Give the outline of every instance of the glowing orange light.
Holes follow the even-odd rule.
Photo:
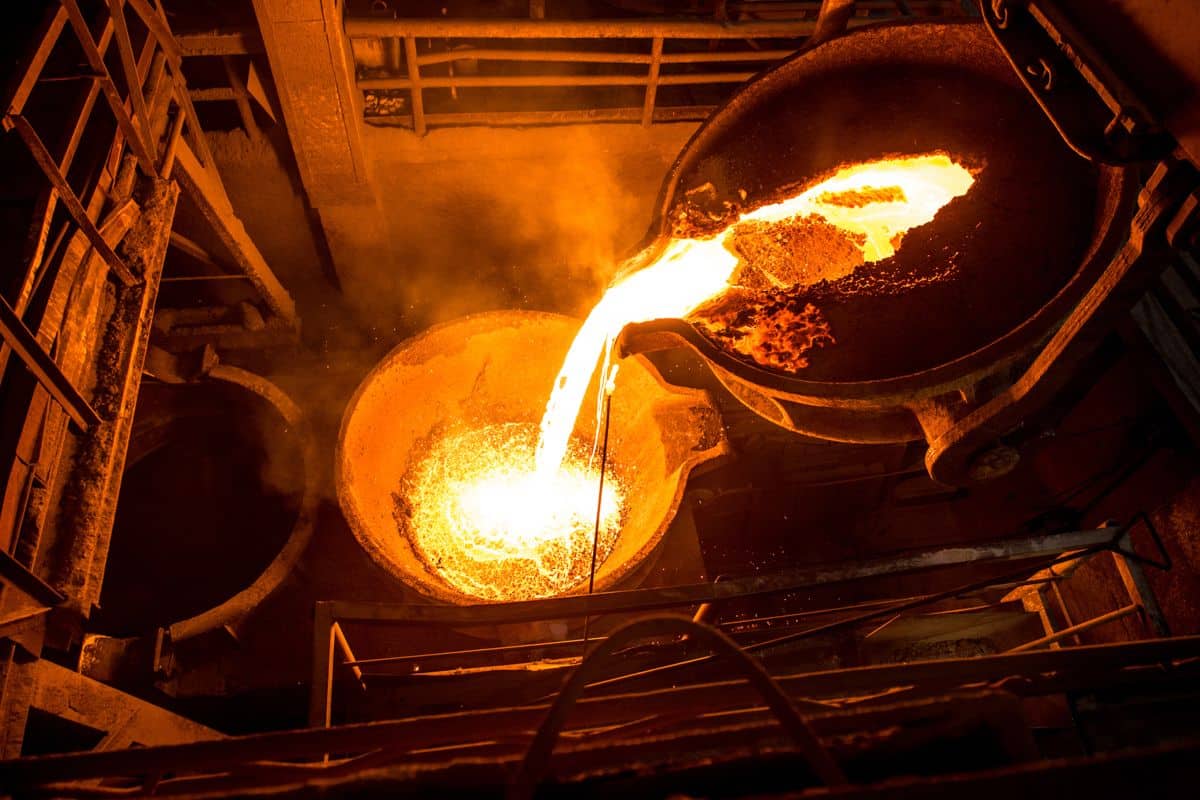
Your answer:
[[[596,510],[598,474],[584,453],[572,452],[573,431],[598,364],[604,371],[596,411],[599,420],[604,392],[612,389],[611,349],[616,336],[627,324],[661,318],[682,318],[729,288],[740,261],[727,245],[735,229],[744,223],[771,224],[816,217],[846,233],[859,249],[864,263],[893,256],[905,232],[927,223],[951,200],[966,193],[974,181],[972,172],[943,154],[877,160],[849,166],[786,200],[756,208],[712,238],[672,240],[656,262],[610,287],[588,316],[571,344],[554,384],[534,442],[532,426],[503,426],[448,436],[437,442],[417,472],[412,503],[418,548],[449,584],[472,596],[496,600],[541,597],[566,592],[588,577]],[[623,510],[620,484],[606,475],[598,555],[601,562],[615,543]]]

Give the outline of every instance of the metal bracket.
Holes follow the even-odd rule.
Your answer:
[[[1065,141],[1076,153],[1090,160],[1115,166],[1164,159],[1174,148],[1173,140],[1051,0],[979,0],[982,19],[1027,89]]]
[[[1111,546],[1113,552],[1130,560],[1168,572],[1174,564],[1156,528],[1145,511],[1138,511],[1126,525],[1120,527],[1113,538]],[[1134,551],[1131,539],[1129,549],[1122,546],[1123,542],[1127,541],[1127,536],[1140,522],[1144,525],[1156,550],[1156,557],[1152,558],[1141,555]]]
[[[1180,220],[1194,217],[1187,200],[1200,178],[1191,166],[1182,162],[1165,162],[1160,164],[1139,195],[1138,209],[1131,223],[1129,238],[1101,276],[1022,375],[1010,387],[985,404],[966,413],[940,435],[930,440],[925,462],[931,477],[948,485],[966,485],[995,475],[980,473],[979,462],[1030,414],[1045,406],[1082,358],[1092,351],[1106,333],[1143,293],[1148,283],[1167,264],[1163,255],[1170,249],[1166,231],[1186,227]]]

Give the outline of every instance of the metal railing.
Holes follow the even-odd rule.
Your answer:
[[[758,72],[797,52],[817,29],[818,2],[776,9],[781,18],[756,19],[745,9],[740,21],[627,19],[613,20],[348,18],[344,26],[358,63],[357,87],[364,92],[365,113],[370,121],[388,124],[404,118],[419,136],[432,127],[452,125],[519,125],[591,122],[640,122],[644,127],[656,122],[703,119],[714,109],[713,103],[662,102],[658,90],[669,87],[730,87],[754,77]],[[862,3],[847,25],[851,28],[882,21],[918,15],[961,16],[969,12],[962,4],[941,2]],[[530,109],[500,93],[525,89],[626,90],[620,97],[573,97],[579,107]],[[449,91],[454,110],[430,110],[430,92]],[[456,103],[459,90],[488,90],[473,104]],[[641,90],[641,104],[629,104],[628,90]],[[528,65],[542,65],[531,75]],[[718,99],[729,93],[708,93]],[[379,58],[367,58],[368,49]],[[408,102],[396,102],[397,93]]]
[[[0,384],[4,389],[9,423],[18,433],[7,440],[13,449],[0,454],[5,486],[0,511],[0,541],[19,563],[30,567],[37,548],[19,540],[34,482],[49,485],[64,427],[58,420],[64,413],[79,432],[91,434],[104,421],[62,364],[66,347],[61,332],[71,321],[70,298],[93,253],[101,258],[109,277],[124,287],[141,287],[146,281],[117,251],[117,242],[141,212],[131,194],[138,175],[164,180],[172,171],[180,138],[185,136],[206,164],[211,158],[179,70],[181,60],[158,0],[107,0],[95,21],[87,18],[77,0],[62,0],[48,9],[4,101],[2,127],[20,138],[47,184],[34,204],[26,248],[12,276],[13,294],[0,299]],[[59,130],[46,132],[45,109],[44,87],[80,87]],[[74,170],[79,153],[95,147],[97,110],[106,107],[114,133],[95,153],[102,161],[99,171]],[[82,52],[85,64],[78,74],[44,76],[49,63],[63,64],[62,50]],[[37,381],[32,388],[14,390],[15,371],[7,368],[14,355]],[[108,62],[120,64],[110,72]],[[88,173],[81,182],[76,173]]]
[[[742,646],[761,656],[794,642],[880,620],[885,627],[906,615],[928,609],[942,602],[1011,589],[1001,602],[1021,600],[1027,611],[1038,611],[1046,636],[1025,642],[1008,652],[1020,652],[1046,647],[1057,648],[1069,638],[1080,644],[1079,634],[1124,617],[1138,614],[1156,637],[1169,637],[1170,631],[1142,567],[1172,568],[1159,536],[1145,514],[1137,514],[1129,525],[1044,535],[950,548],[936,548],[888,557],[697,584],[470,606],[318,602],[315,607],[312,682],[310,686],[309,724],[315,727],[331,725],[336,672],[347,668],[363,690],[373,678],[401,677],[411,673],[495,666],[505,658],[523,653],[538,659],[554,652],[566,658],[581,657],[590,642],[586,639],[568,639],[443,652],[421,652],[357,658],[341,623],[371,626],[439,625],[468,627],[556,621],[595,616],[636,614],[667,609],[685,610],[698,606],[696,620],[709,617],[713,604],[812,590],[817,587],[966,566],[1020,562],[1026,566],[946,590],[921,596],[884,599],[840,607],[810,609],[767,619],[739,618],[718,624],[735,636],[762,626],[768,631],[783,619],[799,622],[810,617],[833,619],[783,635],[758,638]],[[1049,591],[1062,603],[1059,587],[1083,562],[1103,552],[1111,555],[1130,600],[1126,606],[1087,621],[1073,622],[1063,603],[1062,618],[1047,614],[1044,601]],[[596,689],[668,672],[712,660],[707,655],[625,674],[593,684]],[[1136,553],[1130,532],[1143,526],[1153,544],[1155,559],[1148,559]],[[402,668],[400,673],[387,673],[389,665]]]

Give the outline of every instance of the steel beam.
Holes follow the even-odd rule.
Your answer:
[[[102,421],[99,415],[64,374],[55,361],[45,352],[17,314],[4,299],[0,297],[0,335],[18,356],[43,387],[66,412],[81,431],[86,432]]]
[[[741,598],[891,575],[903,574],[984,561],[1005,561],[1053,557],[1069,551],[1101,547],[1112,543],[1116,529],[1094,529],[974,545],[928,549],[894,556],[836,565],[802,568],[717,582],[559,597],[536,600],[466,606],[340,602],[328,603],[335,620],[386,623],[433,623],[449,625],[497,624],[577,617],[588,615],[637,612]]]
[[[516,733],[524,737],[542,720],[549,705],[536,705],[435,715],[400,720],[250,735],[215,741],[106,752],[92,752],[44,756],[0,762],[0,785],[14,787],[109,776],[174,772],[227,771],[238,763],[318,757],[327,752],[354,753],[386,748],[433,747],[440,743],[464,741],[464,730],[491,739]],[[789,695],[802,697],[838,694],[849,696],[916,684],[941,689],[1027,676],[1030,681],[1009,681],[1009,690],[1024,696],[1037,687],[1039,679],[1050,673],[1076,676],[1080,686],[1103,686],[1102,673],[1154,665],[1153,676],[1162,675],[1161,664],[1200,657],[1200,636],[1184,637],[962,659],[950,659],[861,667],[775,677]],[[598,720],[654,712],[662,698],[674,708],[696,708],[695,693],[702,690],[709,697],[722,698],[748,689],[748,682],[735,680],[627,695],[585,697],[578,704],[581,717],[589,710],[604,711],[604,717],[588,718],[588,724],[602,725]]]
[[[735,40],[804,38],[811,35],[817,28],[815,20],[724,23],[713,21],[664,20],[554,20],[429,18],[425,19],[368,17],[345,20],[346,35],[351,38],[400,38],[411,36],[420,38],[567,39],[650,39],[657,38],[703,40]],[[854,27],[874,22],[868,19],[850,19],[850,26]]]

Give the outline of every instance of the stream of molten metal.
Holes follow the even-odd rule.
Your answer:
[[[793,197],[754,209],[710,239],[673,239],[655,262],[611,286],[590,313],[571,344],[553,385],[533,448],[533,430],[502,426],[452,437],[437,444],[419,474],[415,536],[418,547],[447,582],[469,595],[500,600],[539,597],[561,593],[577,585],[589,570],[599,474],[571,437],[597,368],[603,377],[595,410],[599,424],[613,375],[612,349],[615,338],[627,324],[663,318],[682,318],[729,288],[740,261],[727,244],[739,224],[785,222],[814,216],[846,232],[862,253],[864,263],[893,256],[904,232],[929,222],[951,200],[966,193],[975,180],[970,170],[941,153],[879,160],[847,166]],[[602,562],[614,546],[622,518],[623,486],[606,482],[601,513],[597,564]]]
[[[610,287],[590,313],[572,343],[557,376],[541,424],[541,434],[536,453],[536,470],[543,480],[550,480],[562,463],[588,387],[599,363],[607,371],[614,339],[627,324],[658,319],[685,317],[698,307],[727,289],[740,260],[726,245],[738,225],[750,222],[771,223],[816,216],[853,236],[867,263],[893,256],[904,232],[932,221],[939,210],[951,200],[966,193],[975,181],[971,171],[942,154],[863,162],[840,169],[829,178],[788,199],[749,211],[711,239],[674,239],[656,262]]]

